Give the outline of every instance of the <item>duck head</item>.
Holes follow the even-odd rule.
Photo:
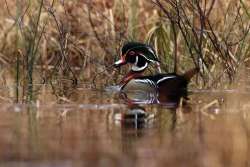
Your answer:
[[[160,72],[159,61],[155,51],[151,46],[143,43],[137,42],[128,42],[122,47],[121,52],[121,56],[119,60],[114,63],[114,66],[117,67],[122,67],[120,66],[130,63],[128,64],[132,64],[131,72],[142,72],[147,68],[150,63],[152,63],[156,64],[159,72]]]

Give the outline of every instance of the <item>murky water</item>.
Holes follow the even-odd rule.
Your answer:
[[[226,91],[205,91],[193,90],[193,94],[189,96],[190,101],[180,107],[163,104],[127,103],[117,92],[95,91],[82,86],[70,89],[62,93],[58,90],[54,90],[49,86],[41,86],[36,93],[36,102],[29,104],[14,104],[10,102],[15,98],[8,89],[1,89],[1,94],[6,95],[1,98],[0,123],[0,166],[14,167],[19,166],[57,167],[84,166],[122,166],[126,167],[135,166],[184,166],[211,167],[230,166],[235,167],[250,166],[250,154],[249,150],[250,134],[250,117],[249,113],[250,105],[249,100],[250,94],[240,92],[236,90]]]

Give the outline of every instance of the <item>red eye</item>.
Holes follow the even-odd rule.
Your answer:
[[[135,55],[135,52],[134,51],[130,51],[129,54],[130,55]]]

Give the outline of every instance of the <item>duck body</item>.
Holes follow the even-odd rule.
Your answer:
[[[169,92],[174,91],[174,92],[181,89],[185,89],[186,88],[188,83],[186,79],[183,76],[175,74],[176,73],[169,73],[167,74],[159,74],[146,76],[142,76],[136,77],[128,81],[126,84],[122,85],[121,89],[124,91],[135,90],[139,90],[151,92],[160,91]]]
[[[163,103],[167,102],[168,103],[177,102],[181,96],[182,97],[187,98],[187,88],[189,81],[190,80],[185,77],[185,75],[180,75],[173,73],[170,73],[166,74],[159,74],[146,76],[142,76],[136,77],[128,81],[126,84],[122,85],[121,90],[123,92],[127,94],[126,98],[132,100],[133,102],[150,103]]]

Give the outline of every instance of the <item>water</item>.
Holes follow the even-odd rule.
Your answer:
[[[181,107],[174,105],[155,103],[148,104],[139,102],[135,103],[126,100],[116,91],[102,91],[92,90],[81,85],[77,87],[64,90],[58,88],[53,90],[50,86],[44,85],[35,93],[37,100],[30,104],[14,104],[10,102],[16,98],[12,94],[10,89],[0,89],[2,95],[0,115],[0,166],[12,167],[17,166],[53,167],[88,166],[122,166],[126,167],[135,166],[195,166],[199,167],[222,166],[249,166],[250,118],[249,112],[250,106],[248,93],[235,90],[218,91],[192,90],[189,102]]]

